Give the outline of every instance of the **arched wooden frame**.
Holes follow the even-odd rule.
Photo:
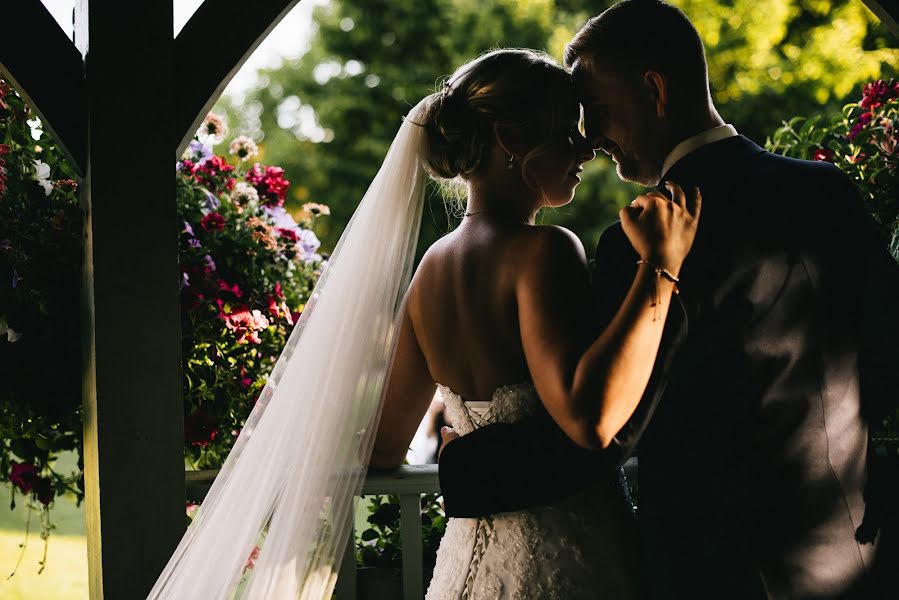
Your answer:
[[[177,248],[172,162],[187,145],[200,121],[248,56],[299,0],[255,0],[249,10],[244,0],[206,0],[175,39],[172,35],[172,3],[168,0],[122,4],[120,0],[75,0],[75,44],[64,35],[40,0],[16,0],[3,7],[4,27],[0,40],[0,72],[24,94],[82,176],[82,196],[86,216],[83,319],[86,506],[91,599],[144,597],[184,531],[184,481]],[[203,60],[203,69],[180,68],[176,57],[192,55],[198,39],[206,40],[208,31],[226,32]],[[137,113],[151,121],[140,133],[141,143],[128,148],[128,160],[140,173],[129,172],[121,166],[121,139]],[[898,0],[862,0],[899,37]]]
[[[66,155],[80,174],[84,175],[86,162],[87,106],[83,56],[88,45],[78,50],[87,28],[83,20],[76,26],[76,44],[69,40],[40,0],[18,0],[4,8],[7,23],[28,23],[28,27],[6,27],[0,39],[0,72],[24,95],[51,134],[60,141]],[[172,67],[173,84],[178,92],[175,108],[175,130],[172,135],[176,157],[183,152],[203,118],[244,63],[271,31],[300,0],[258,0],[249,11],[246,4],[238,0],[205,0],[174,40],[174,56],[190,56],[196,49],[196,40],[206,38],[209,31],[228,31],[228,35],[204,61],[204,68],[197,70]],[[88,0],[79,0],[75,14],[86,14]],[[227,27],[234,23],[233,15],[240,15],[240,27]],[[35,48],[34,52],[21,52],[22,48]]]

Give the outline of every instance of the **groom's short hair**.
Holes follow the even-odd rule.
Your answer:
[[[672,83],[697,93],[705,93],[708,89],[707,67],[703,45],[696,28],[680,9],[660,0],[625,0],[612,6],[586,23],[566,47],[564,57],[565,65],[570,68],[577,59],[582,63],[600,62],[604,68],[611,69],[623,75],[641,75],[649,69],[671,77]]]

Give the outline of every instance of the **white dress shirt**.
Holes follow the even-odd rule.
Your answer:
[[[662,168],[662,179],[664,182],[664,175],[681,159],[705,145],[739,135],[736,130],[731,124],[725,124],[702,132],[683,141],[673,148],[664,161]]]

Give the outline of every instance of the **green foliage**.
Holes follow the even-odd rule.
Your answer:
[[[370,514],[367,520],[371,527],[356,533],[356,557],[357,565],[363,567],[400,567],[402,555],[400,536],[400,503],[399,496],[391,495],[385,496],[377,495],[368,497],[369,504],[367,508]],[[446,517],[439,500],[439,496],[435,494],[424,494],[421,499],[421,531],[423,543],[423,565],[425,569],[433,569],[439,544],[446,528]]]
[[[866,203],[866,208],[880,228],[885,240],[889,240],[894,257],[899,261],[899,161],[899,80],[879,80],[865,85],[861,99],[845,106],[841,112],[829,118],[819,114],[809,118],[795,117],[785,122],[766,143],[767,149],[791,157],[832,162],[851,177]]]
[[[28,506],[40,509],[41,537],[46,541],[53,527],[49,520],[49,508],[57,496],[68,494],[83,500],[80,335],[78,314],[81,300],[82,219],[74,173],[56,142],[44,133],[32,109],[7,83],[0,78],[0,363],[4,368],[4,379],[0,391],[0,479],[13,483],[10,507],[15,508],[17,491],[25,496]],[[78,450],[78,468],[68,473],[56,472],[55,461],[61,451]]]

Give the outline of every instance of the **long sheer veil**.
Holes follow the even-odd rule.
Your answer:
[[[354,497],[360,492],[381,410],[386,377],[393,356],[405,292],[410,282],[427,177],[420,163],[425,149],[425,130],[418,125],[428,101],[426,97],[409,112],[394,140],[383,163],[342,236],[261,395],[196,516],[147,598],[178,600],[237,598],[276,600],[285,599],[330,599],[350,530]],[[248,580],[240,582],[248,558],[260,539],[260,552]]]

